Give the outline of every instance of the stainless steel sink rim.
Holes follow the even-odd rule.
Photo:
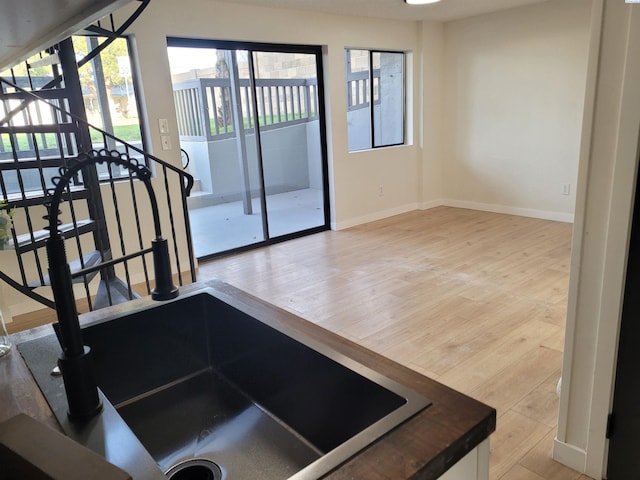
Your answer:
[[[298,330],[282,327],[277,321],[273,322],[259,308],[216,289],[207,287],[190,292],[176,299],[161,303],[145,299],[130,302],[125,311],[87,323],[82,328],[87,328],[114,321],[143,312],[153,315],[159,313],[163,305],[167,305],[205,294],[260,323],[264,326],[289,338],[311,349],[350,370],[402,397],[405,401],[404,405],[389,413],[335,448],[327,451],[323,456],[292,475],[289,480],[316,479],[322,476],[406,420],[430,405],[430,401],[409,388],[369,368],[335,350],[328,345],[320,343]],[[136,471],[144,469],[150,473],[151,466],[140,467],[130,463],[131,448],[141,449],[140,453],[151,461],[149,453],[137,440],[122,418],[105,398],[106,412],[95,422],[99,427],[95,435],[96,425],[72,425],[65,416],[66,408],[59,397],[59,381],[50,376],[51,366],[48,362],[46,370],[38,366],[42,360],[39,353],[43,347],[42,340],[32,340],[33,345],[28,348],[23,344],[24,349],[31,351],[30,356],[20,349],[31,369],[43,369],[42,374],[33,374],[44,393],[43,384],[51,383],[45,395],[67,435],[88,446],[103,455],[112,453],[100,441],[94,446],[86,439],[93,436],[103,440],[107,435],[101,429],[115,430],[123,433],[131,445],[119,456],[107,459],[127,470],[129,467]],[[164,478],[162,471],[156,464],[157,472]],[[146,475],[140,477],[136,473],[133,478],[151,478]]]

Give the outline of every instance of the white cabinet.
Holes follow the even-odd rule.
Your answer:
[[[471,451],[443,475],[441,476],[439,480],[489,480],[489,440],[488,438]]]

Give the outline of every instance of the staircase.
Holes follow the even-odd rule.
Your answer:
[[[78,62],[71,38],[45,51],[36,63],[47,67],[50,73],[44,78],[30,75],[33,65],[27,65],[26,75],[17,75],[13,68],[10,78],[0,78],[0,199],[6,199],[15,211],[11,232],[16,265],[0,264],[0,279],[46,307],[55,308],[49,282],[45,244],[50,233],[47,229],[48,207],[59,173],[79,156],[110,155],[137,161],[154,171],[154,187],[160,209],[166,213],[164,231],[172,249],[172,269],[180,285],[196,280],[194,260],[186,199],[193,185],[193,178],[182,170],[87,122],[78,69],[99,54],[111,40],[117,38],[144,9],[146,0],[128,20],[116,28],[112,18],[107,29],[98,24],[87,27],[83,33],[108,38],[101,44],[92,40],[93,50]],[[65,220],[57,227],[64,237],[68,258],[76,257],[70,264],[73,279],[84,293],[85,304],[80,310],[93,310],[127,301],[152,291],[152,262],[147,260],[154,229],[148,227],[150,206],[140,183],[128,170],[110,167],[99,170],[93,165],[82,170],[66,189],[60,215]]]

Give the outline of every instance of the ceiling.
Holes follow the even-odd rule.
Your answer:
[[[0,71],[61,40],[131,0],[0,0]],[[448,21],[519,6],[553,0],[443,0],[439,3],[421,6],[408,6],[401,0],[226,0],[233,3],[281,8],[298,9],[346,15],[354,15],[409,20],[425,20]]]
[[[387,18],[405,20],[424,20],[449,21],[520,6],[554,0],[442,0],[438,3],[419,6],[412,6],[405,4],[403,0],[225,0],[231,3],[244,4],[271,7],[297,9],[339,14]]]
[[[0,0],[0,71],[1,71],[66,38],[80,29],[104,16],[130,0]]]

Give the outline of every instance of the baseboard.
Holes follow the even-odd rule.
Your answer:
[[[422,210],[427,210],[433,208],[434,208],[445,205],[443,199],[434,199],[436,200],[432,200],[424,202],[423,202],[419,205],[419,209]]]
[[[575,470],[581,473],[585,473],[586,459],[586,451],[575,446],[563,442],[555,438],[554,441],[552,456],[554,460]]]
[[[331,225],[332,230],[340,230],[367,223],[416,210],[418,209],[418,204],[413,203],[373,213],[337,222],[332,222]]]
[[[437,199],[415,204],[409,204],[394,208],[338,222],[332,222],[331,225],[332,230],[340,230],[366,223],[379,220],[418,209],[425,210],[441,206],[445,206],[513,215],[570,223],[574,223],[574,215],[569,213],[557,212],[523,208],[501,205],[459,200],[451,199]]]
[[[562,222],[567,223],[574,223],[574,215],[569,213],[558,212],[524,208],[501,205],[450,199],[443,199],[440,204],[446,206],[491,212],[505,214],[521,216]]]

